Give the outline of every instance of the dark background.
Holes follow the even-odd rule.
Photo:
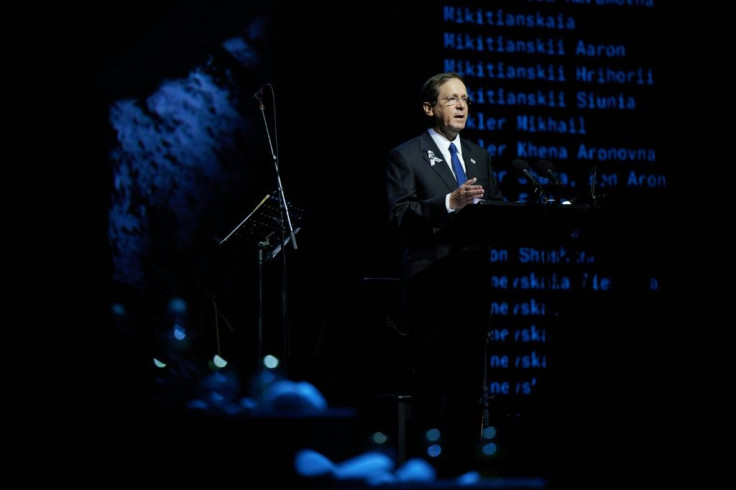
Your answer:
[[[264,7],[192,3],[134,6],[98,13],[80,32],[80,57],[88,57],[88,106],[90,170],[102,180],[92,192],[100,206],[93,216],[100,225],[95,241],[103,251],[102,280],[109,285],[111,304],[124,304],[129,313],[122,326],[113,314],[109,331],[111,375],[109,394],[114,413],[145,417],[199,396],[199,377],[208,375],[207,361],[216,350],[216,332],[223,353],[241,383],[234,393],[246,396],[255,366],[259,317],[263,322],[263,350],[282,356],[289,379],[311,381],[334,407],[366,407],[380,394],[405,391],[408,374],[394,282],[364,280],[398,276],[400,256],[398,236],[388,228],[383,178],[386,151],[423,130],[423,123],[416,97],[422,81],[442,69],[440,7],[424,1],[422,10],[392,2],[372,2],[336,9],[310,4]],[[109,106],[122,99],[145,100],[165,81],[180,79],[201,66],[229,84],[246,125],[239,145],[227,161],[244,162],[234,173],[232,195],[208,195],[209,213],[199,214],[205,234],[220,239],[234,228],[277,183],[262,116],[269,120],[271,137],[277,137],[277,159],[286,196],[305,211],[296,251],[290,248],[263,266],[263,309],[259,311],[257,249],[252,238],[243,235],[222,249],[208,240],[172,245],[172,234],[153,239],[183,253],[163,267],[173,279],[162,282],[150,276],[137,285],[115,279],[114,245],[108,241],[108,210],[114,199],[115,166],[110,163],[110,150],[118,144],[109,119]],[[608,435],[618,429],[643,442],[632,452],[638,458],[652,449],[652,437],[671,442],[679,440],[662,421],[670,419],[673,391],[690,373],[683,367],[671,299],[691,265],[677,261],[684,274],[675,273],[665,251],[671,247],[671,203],[684,170],[669,138],[642,133],[657,126],[659,136],[674,124],[662,109],[670,107],[671,100],[656,96],[631,137],[652,140],[657,147],[657,170],[668,175],[668,189],[633,193],[627,205],[626,189],[615,195],[623,210],[602,233],[604,256],[611,258],[625,285],[610,297],[580,305],[580,343],[596,346],[585,356],[592,372],[578,373],[591,388],[590,396],[556,401],[555,415],[565,407]],[[184,297],[196,315],[196,338],[172,377],[162,382],[150,367],[150,355],[161,345],[158,338],[170,297]],[[624,42],[646,44],[657,61],[657,94],[678,85],[672,67],[677,56],[666,30],[652,42],[650,30],[627,31]],[[232,60],[221,48],[222,41],[243,34],[254,19],[264,20],[250,44],[260,53],[259,63],[245,67]],[[654,297],[642,293],[638,286],[653,273],[662,279],[662,290]],[[613,35],[626,30],[618,28],[632,12],[616,13],[608,27]],[[264,87],[264,113],[250,95]],[[657,19],[669,18],[667,7],[657,4]],[[511,157],[496,160],[497,168],[509,169]],[[620,121],[611,118],[609,132],[621,132]],[[213,296],[221,314],[215,333]],[[567,4],[547,6],[539,1],[539,8],[565,9]],[[179,274],[190,267],[202,275]],[[196,425],[196,430],[207,434],[209,427]],[[304,444],[325,442],[304,437]],[[576,441],[587,430],[577,428]],[[643,204],[647,213],[635,212]]]

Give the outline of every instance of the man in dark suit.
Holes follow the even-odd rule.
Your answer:
[[[486,274],[483,248],[451,239],[444,231],[459,211],[482,200],[502,200],[503,196],[493,173],[490,153],[475,143],[459,138],[467,122],[470,99],[461,76],[455,73],[440,73],[428,79],[420,91],[420,102],[431,126],[427,131],[389,151],[386,174],[391,223],[402,233],[404,249],[402,268],[405,313],[412,347],[414,424],[417,429],[415,455],[432,458],[438,447],[424,437],[427,429],[440,428],[438,465],[452,472],[472,469],[480,442],[483,349],[490,313],[489,278]]]

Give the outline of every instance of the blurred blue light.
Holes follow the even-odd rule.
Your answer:
[[[123,316],[127,313],[125,308],[122,304],[118,303],[112,303],[111,308],[113,315],[118,316]]]
[[[215,355],[213,359],[214,365],[218,368],[222,368],[226,366],[227,365],[227,361],[218,355]]]
[[[377,444],[384,444],[387,442],[388,438],[383,432],[378,431],[373,434],[372,437],[373,442]]]
[[[304,449],[297,452],[295,456],[295,468],[298,475],[312,477],[332,474],[334,470],[334,464],[325,456],[311,449]]]
[[[272,371],[262,371],[260,374],[260,379],[263,384],[269,384],[275,380],[276,376],[274,372]]]
[[[279,359],[276,357],[272,355],[268,355],[263,358],[263,363],[266,368],[273,369],[277,368],[279,364]]]
[[[494,439],[497,433],[497,429],[496,428],[492,426],[488,426],[483,429],[482,435],[483,439]]]
[[[170,299],[168,303],[168,309],[170,313],[177,315],[182,315],[186,314],[187,310],[187,304],[185,300],[179,297],[175,297]]]
[[[411,458],[398,468],[395,473],[397,480],[402,482],[419,481],[434,481],[436,478],[436,471],[434,467],[424,459],[418,458]]]
[[[174,326],[174,335],[175,339],[180,340],[184,340],[186,337],[186,332],[184,328],[180,325],[177,322]]]
[[[441,436],[441,433],[439,429],[434,428],[426,431],[425,436],[426,440],[431,442],[435,442],[439,440]]]
[[[428,456],[435,458],[439,456],[442,452],[442,447],[438,444],[433,444],[428,447],[426,451]]]
[[[482,448],[482,452],[484,456],[492,456],[496,454],[497,452],[497,447],[496,443],[492,442],[489,443],[485,444],[484,444]]]
[[[480,474],[476,471],[470,471],[456,478],[455,482],[460,486],[466,486],[475,485],[480,483],[482,479]]]
[[[374,477],[393,471],[395,464],[391,458],[380,452],[367,452],[342,462],[334,468],[334,475],[339,479],[360,479]]]

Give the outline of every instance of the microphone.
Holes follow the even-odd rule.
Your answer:
[[[535,187],[541,188],[541,185],[537,178],[531,173],[531,169],[530,165],[525,161],[520,159],[516,159],[512,161],[512,167],[516,174],[527,179],[532,182]]]
[[[534,186],[534,193],[543,204],[546,204],[554,200],[544,195],[543,187],[537,178],[532,174],[530,166],[525,160],[515,159],[512,163],[512,168],[517,175],[527,178]]]
[[[265,106],[262,99],[264,88],[268,86],[269,85],[268,83],[263,85],[250,97],[253,99],[257,100],[259,109],[262,111],[265,109]]]
[[[265,86],[266,85],[262,86],[250,97],[257,99],[259,101],[261,101],[261,98],[263,94],[263,90]]]
[[[562,185],[561,181],[554,170],[554,166],[550,161],[546,160],[539,160],[536,164],[536,171],[541,174],[543,174],[552,181],[554,185],[558,186]]]

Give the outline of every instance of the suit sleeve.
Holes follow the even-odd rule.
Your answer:
[[[422,166],[427,164],[420,155],[410,158],[412,151],[396,148],[389,153],[387,161],[387,192],[391,224],[403,230],[416,227],[429,229],[439,226],[448,220],[448,213],[445,207],[445,190],[440,187],[430,187],[426,174],[427,168],[422,173]]]

